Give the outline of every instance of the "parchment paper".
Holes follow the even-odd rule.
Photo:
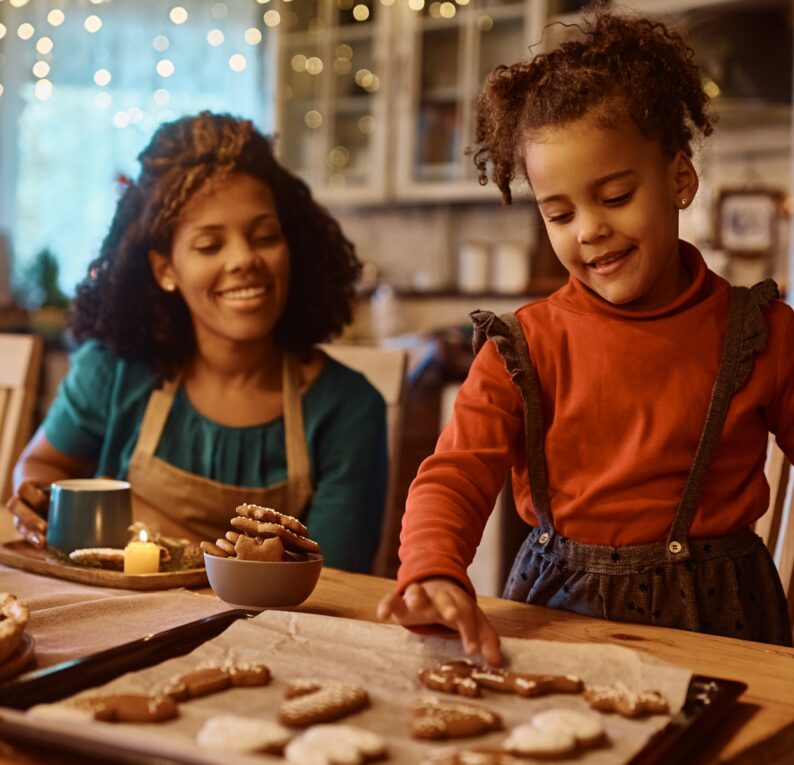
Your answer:
[[[154,693],[173,676],[190,671],[202,664],[230,660],[267,662],[275,679],[264,688],[236,688],[180,704],[180,718],[161,725],[131,725],[41,721],[26,717],[30,724],[88,737],[96,741],[111,741],[137,751],[153,752],[197,763],[234,763],[276,762],[280,759],[264,755],[237,756],[199,750],[194,738],[205,720],[214,715],[231,713],[275,720],[286,682],[301,677],[331,678],[362,685],[369,691],[372,707],[343,721],[378,732],[388,741],[391,763],[417,765],[429,752],[475,744],[500,745],[511,726],[527,721],[533,713],[549,707],[569,707],[590,711],[580,695],[559,694],[531,699],[485,691],[481,699],[470,700],[502,714],[506,731],[452,742],[419,742],[408,737],[411,702],[428,695],[452,700],[461,698],[427,691],[416,679],[418,670],[450,658],[461,658],[459,643],[439,638],[419,637],[399,627],[310,614],[269,611],[247,621],[234,622],[224,633],[187,655],[116,679],[99,689],[83,692],[79,696],[108,692]],[[517,671],[578,675],[589,685],[620,681],[635,689],[657,689],[666,696],[673,714],[683,705],[691,672],[620,646],[579,644],[506,638],[503,643],[511,667]],[[574,760],[588,765],[624,763],[641,749],[650,736],[669,722],[667,714],[633,721],[614,715],[602,716],[611,742],[608,748],[590,751]]]

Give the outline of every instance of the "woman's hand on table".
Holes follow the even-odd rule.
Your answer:
[[[499,666],[502,662],[499,637],[481,610],[464,588],[447,578],[431,578],[408,586],[403,593],[395,592],[380,600],[377,611],[378,618],[385,621],[390,619],[407,627],[440,624],[459,632],[466,655],[481,654],[486,663],[492,666]]]
[[[8,501],[7,506],[13,517],[15,527],[17,531],[24,540],[36,548],[43,548],[46,544],[47,523],[45,519],[49,505],[49,486],[36,481],[27,480],[21,483],[16,494]]]

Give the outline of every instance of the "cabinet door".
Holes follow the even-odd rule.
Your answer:
[[[277,118],[279,156],[287,166],[310,183],[315,194],[327,204],[377,200],[386,197],[385,167],[386,123],[388,19],[390,8],[382,6],[378,0],[302,0],[294,5],[302,11],[291,26],[285,24],[279,34],[279,81],[282,85],[278,100]]]
[[[403,9],[402,57],[408,64],[402,69],[408,81],[399,95],[398,121],[397,196],[404,199],[436,199],[499,198],[495,188],[479,186],[471,156],[465,151],[474,145],[477,97],[487,74],[498,64],[509,64],[530,54],[528,48],[537,15],[531,12],[532,0],[470,0],[469,4],[454,4],[450,2],[426,2],[419,10]]]

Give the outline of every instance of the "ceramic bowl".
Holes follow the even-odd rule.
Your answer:
[[[218,597],[230,605],[246,609],[289,608],[297,606],[306,600],[316,586],[323,564],[323,556],[319,554],[306,554],[306,560],[294,561],[246,561],[232,557],[224,558],[204,553],[205,566],[210,586]]]

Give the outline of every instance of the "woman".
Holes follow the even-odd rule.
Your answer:
[[[247,501],[304,518],[330,565],[363,572],[370,568],[379,538],[386,478],[385,403],[364,377],[315,350],[314,345],[337,334],[350,319],[353,289],[360,267],[353,248],[329,213],[313,200],[308,187],[276,162],[270,141],[243,120],[206,112],[161,126],[140,157],[141,177],[126,188],[100,253],[77,292],[72,319],[73,334],[82,344],[46,418],[14,469],[17,494],[8,502],[21,535],[37,547],[45,544],[46,523],[35,511],[46,507],[45,485],[60,478],[103,475],[129,479],[133,487],[136,518],[154,524],[163,533],[210,539],[223,535],[236,506]]]

